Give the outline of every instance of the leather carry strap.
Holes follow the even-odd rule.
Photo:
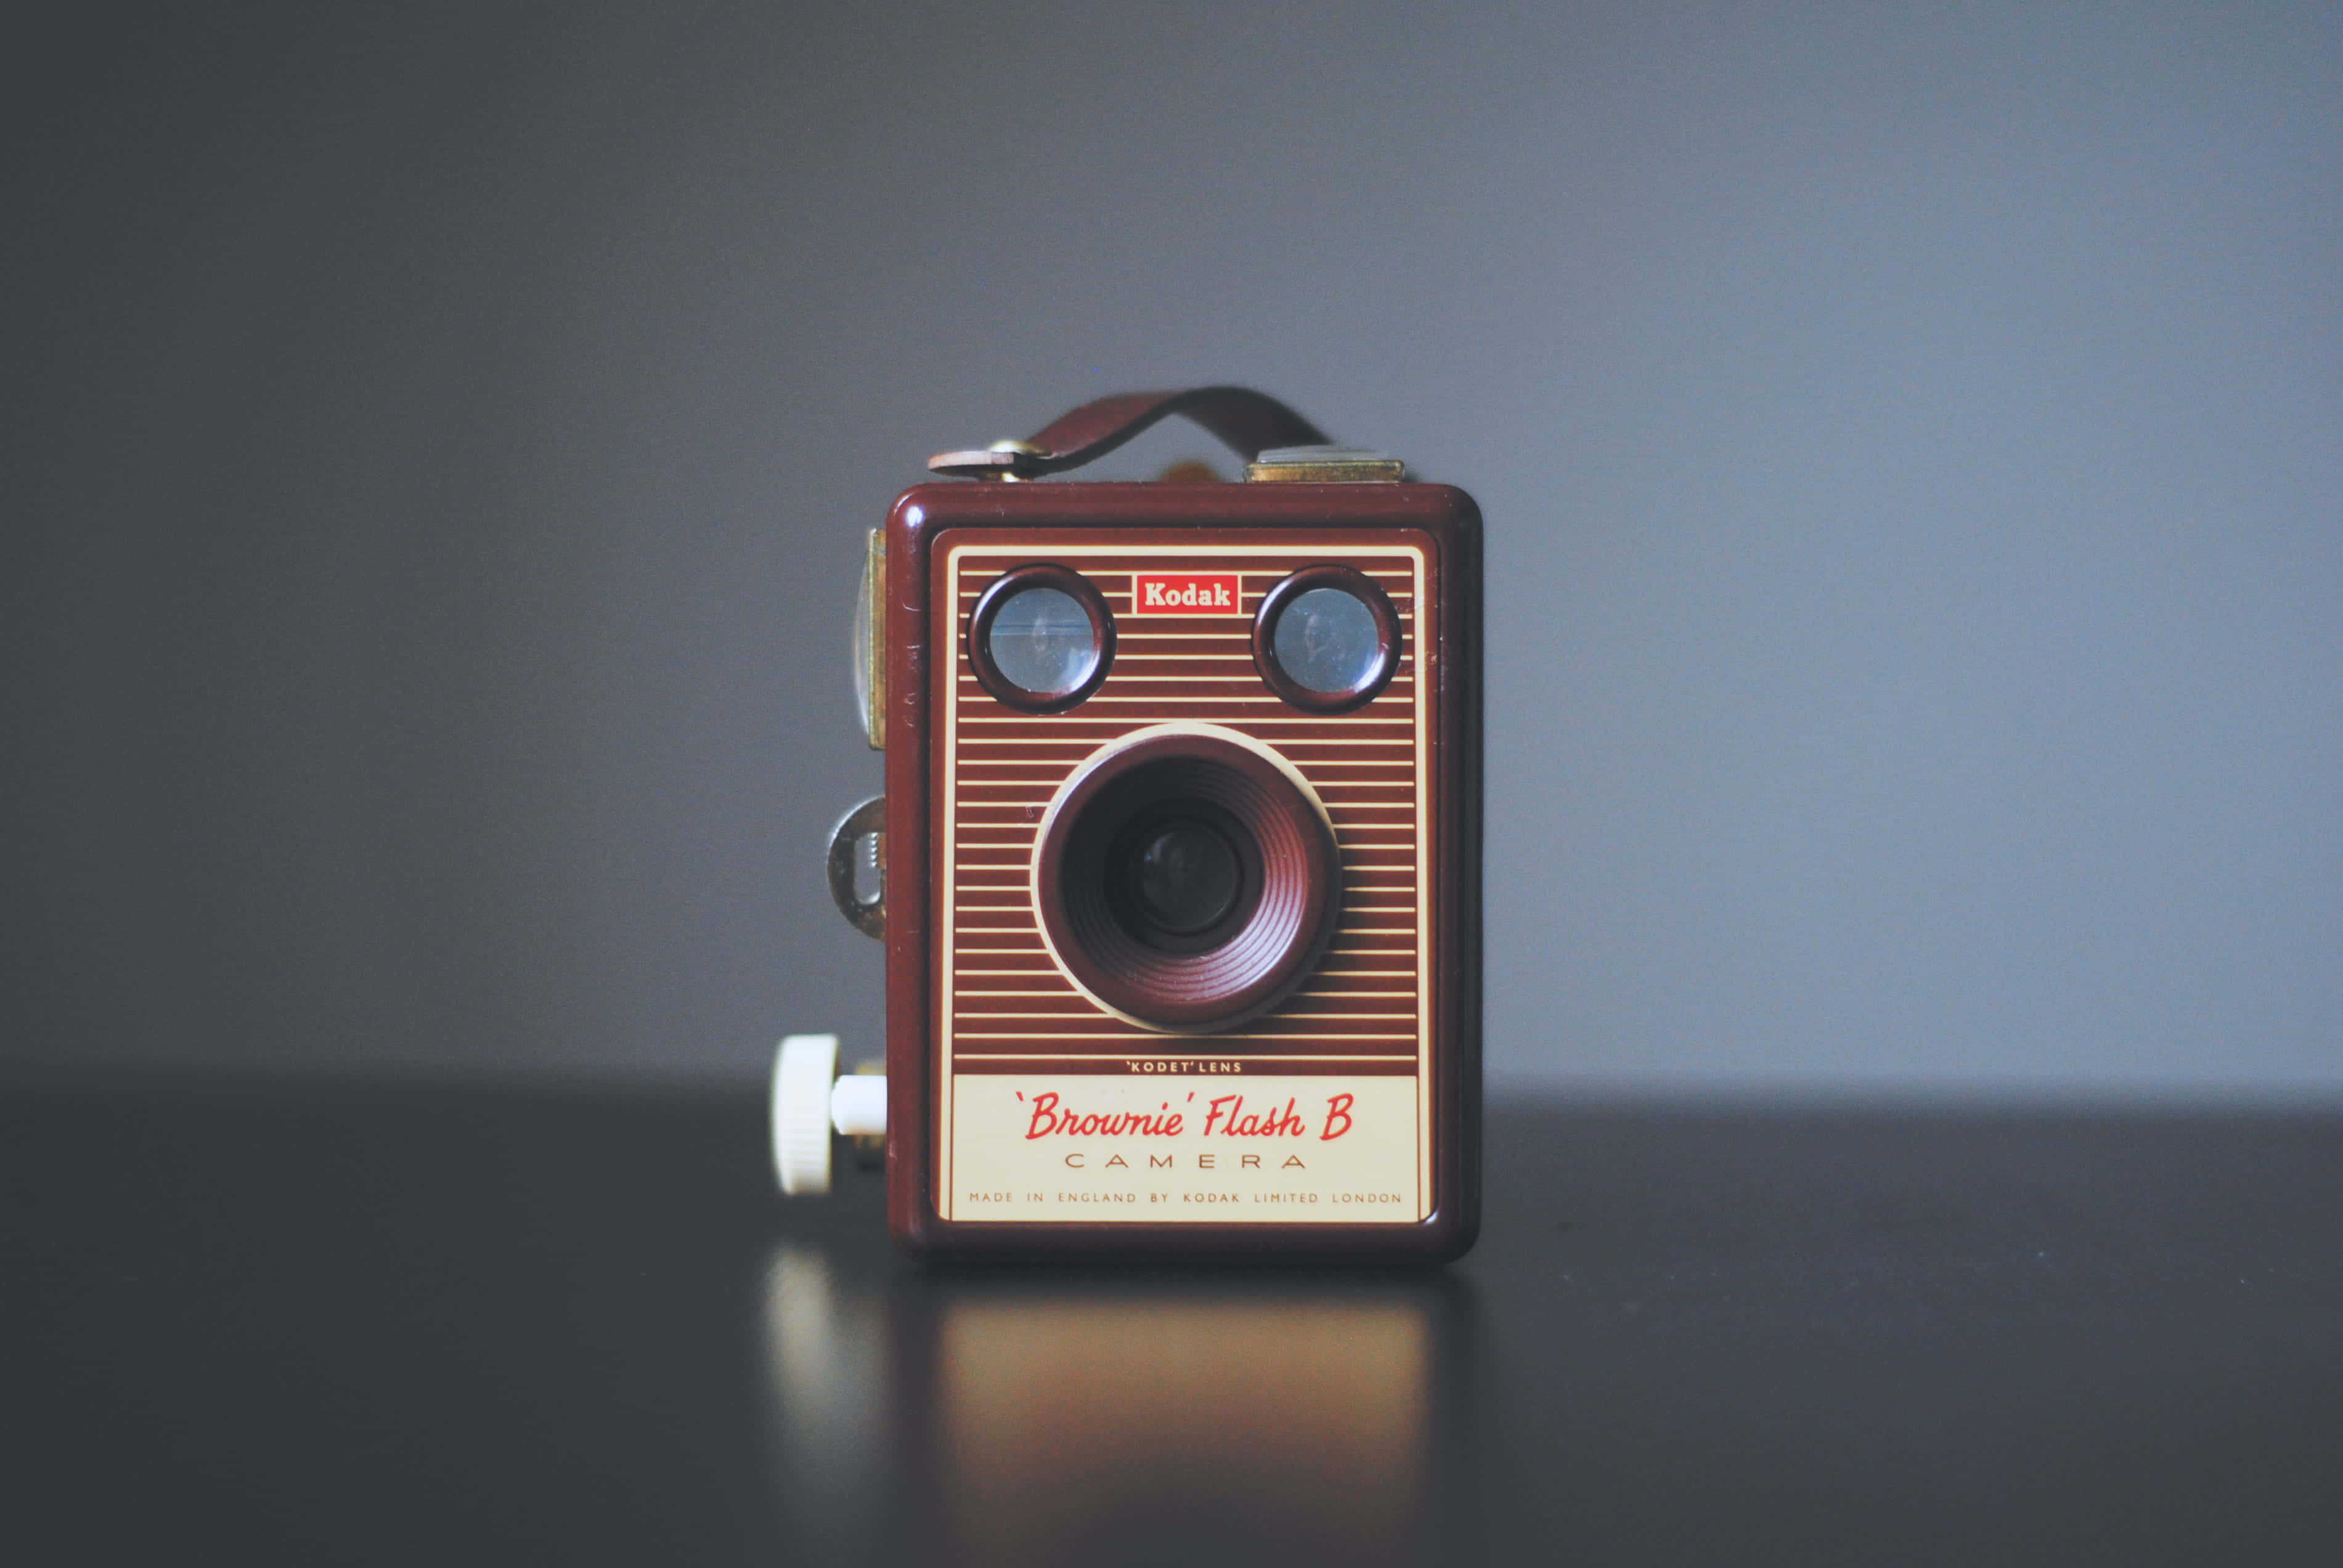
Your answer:
[[[929,469],[943,475],[987,479],[1033,479],[1080,467],[1112,451],[1168,416],[1184,415],[1250,461],[1266,448],[1328,445],[1330,437],[1288,407],[1261,393],[1237,387],[1210,387],[1182,391],[1122,394],[1093,400],[1065,414],[1025,442],[1003,441],[988,449],[943,452],[928,459]]]

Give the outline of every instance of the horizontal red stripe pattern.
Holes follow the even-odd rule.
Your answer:
[[[1242,568],[1241,612],[1227,617],[1131,615],[1131,573],[1228,569],[1193,558],[1051,551],[1046,558],[1088,576],[1117,617],[1117,648],[1107,681],[1076,710],[1041,718],[1010,710],[983,690],[966,658],[966,612],[998,572],[1041,558],[1031,548],[962,554],[956,588],[960,634],[954,638],[956,784],[949,806],[953,817],[951,1001],[952,1071],[1127,1073],[1137,1064],[1209,1080],[1208,1062],[1256,1073],[1413,1075],[1418,1060],[1421,1007],[1415,911],[1423,883],[1416,843],[1414,578],[1405,557],[1338,552],[1379,583],[1402,618],[1403,659],[1391,683],[1371,704],[1347,716],[1306,715],[1289,707],[1261,680],[1250,653],[1250,623],[1263,594],[1294,568],[1339,557],[1296,547],[1290,557],[1252,558]],[[1318,971],[1279,1008],[1237,1030],[1206,1036],[1168,1036],[1129,1024],[1103,1011],[1069,982],[1041,942],[1029,890],[1034,831],[1059,786],[1097,748],[1131,730],[1174,719],[1217,723],[1272,745],[1312,783],[1333,821],[1345,877],[1342,921]]]

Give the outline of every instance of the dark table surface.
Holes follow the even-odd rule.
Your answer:
[[[1484,1241],[1461,1265],[1425,1273],[920,1268],[891,1253],[874,1176],[850,1174],[838,1195],[785,1204],[770,1189],[757,1096],[491,1087],[37,1081],[0,1082],[0,1402],[5,1554],[11,1562],[434,1563],[2343,1563],[2343,1121],[2309,1115],[1543,1107],[1492,1115]]]

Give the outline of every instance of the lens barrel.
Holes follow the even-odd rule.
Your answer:
[[[1032,873],[1035,902],[1051,951],[1075,984],[1109,1010],[1145,1027],[1174,1033],[1229,1030],[1277,1004],[1316,968],[1340,915],[1342,887],[1339,854],[1322,807],[1297,775],[1232,732],[1207,725],[1168,725],[1127,738],[1077,771],[1052,803],[1039,835]]]

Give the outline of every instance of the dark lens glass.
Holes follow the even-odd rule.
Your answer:
[[[1180,819],[1163,825],[1147,836],[1131,869],[1134,902],[1149,923],[1173,935],[1192,935],[1208,930],[1228,915],[1240,893],[1241,868],[1237,851],[1222,835],[1202,823]]]

